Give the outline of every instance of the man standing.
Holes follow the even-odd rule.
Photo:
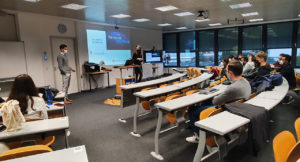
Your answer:
[[[61,44],[59,48],[60,48],[60,53],[57,57],[58,65],[60,72],[61,72],[63,84],[62,85],[62,90],[65,94],[66,102],[66,104],[71,104],[72,102],[73,101],[67,98],[68,90],[70,84],[71,76],[71,71],[75,72],[75,69],[70,67],[69,64],[67,54],[67,45],[63,44]]]

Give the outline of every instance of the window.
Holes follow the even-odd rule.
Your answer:
[[[238,28],[227,28],[225,29],[220,29],[218,35],[218,41],[219,47],[218,56],[218,60],[219,64],[220,64],[223,58],[231,55],[236,56],[237,56],[238,50]]]
[[[195,52],[191,52],[188,50],[185,52],[181,52],[180,55],[180,66],[187,67],[197,66],[196,65],[196,57]]]
[[[268,58],[267,63],[271,64],[275,63],[278,59],[280,54],[282,53],[291,55],[292,49],[292,23],[290,22],[286,23],[282,23],[272,24],[267,25],[267,44],[268,52],[267,50],[268,56]]]
[[[164,50],[163,55],[163,60],[164,66],[177,66],[177,51],[176,47],[177,41],[177,35],[175,34],[165,34],[163,37]]]
[[[248,55],[253,54],[255,55],[258,52],[262,50],[262,26],[255,26],[253,27],[249,27],[243,28],[242,38],[243,40],[243,47],[242,54],[246,56],[250,56]]]
[[[296,66],[300,66],[300,23],[298,23],[298,32],[297,36],[298,34],[297,41],[297,51],[296,62]]]
[[[163,62],[165,66],[177,66],[177,53],[175,52],[171,53],[173,52],[167,52],[163,51]]]
[[[199,31],[199,65],[202,66],[213,66],[214,64],[214,31]]]
[[[180,42],[179,40],[180,46],[180,66],[187,67],[192,66],[196,66],[195,48],[195,32],[182,32],[184,33],[180,33]]]
[[[183,32],[185,33],[180,33],[180,51],[191,50],[195,50],[195,32]]]

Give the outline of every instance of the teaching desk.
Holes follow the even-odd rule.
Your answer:
[[[25,162],[23,161],[32,162],[88,162],[88,159],[85,146],[83,145],[84,146],[79,146],[56,151],[38,154],[24,157],[8,160],[3,161],[5,162]]]
[[[160,96],[164,95],[177,91],[194,86],[202,83],[205,81],[209,80],[212,76],[214,74],[204,73],[199,76],[190,80],[176,84],[160,88],[152,89],[154,90],[149,90],[147,91],[134,93],[134,94],[136,97],[136,107],[134,113],[133,127],[133,131],[130,134],[136,137],[140,137],[141,135],[137,133],[137,120],[140,104],[140,100],[157,97]]]
[[[235,114],[225,111],[210,117],[199,121],[194,124],[200,128],[199,135],[199,141],[197,150],[194,158],[194,162],[204,161],[213,156],[218,154],[219,159],[223,158],[232,147],[226,146],[224,151],[219,148],[216,150],[203,157],[203,153],[205,148],[206,132],[209,132],[217,135],[216,139],[217,143],[220,138],[221,137],[251,122],[248,119]],[[276,86],[272,91],[266,91],[262,92],[252,99],[245,102],[246,103],[258,106],[264,107],[268,111],[275,107],[275,106],[281,102],[281,101],[286,95],[289,89],[289,86],[287,81],[284,77],[283,82],[280,86]],[[220,148],[227,144],[226,140],[219,140],[223,144],[217,144]],[[234,141],[231,141],[227,143],[234,143]]]
[[[10,132],[4,131],[0,133],[0,141],[3,142],[10,142],[26,140],[30,139],[34,139],[42,137],[53,136],[58,135],[65,134],[65,143],[66,147],[69,147],[68,140],[68,138],[66,134],[66,131],[69,127],[69,118],[66,116],[67,117],[49,119],[43,120],[34,121],[30,122],[26,122],[22,124],[22,128],[19,130],[15,132]]]
[[[109,72],[113,71],[109,69],[108,69],[104,71],[94,72],[85,72],[84,74],[88,75],[89,77],[89,82],[90,92],[91,90],[91,76],[96,75],[103,74],[107,73],[107,77],[108,75],[107,79],[108,83],[108,87],[110,87],[109,78]]]

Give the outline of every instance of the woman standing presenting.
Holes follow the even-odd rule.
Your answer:
[[[141,65],[143,64],[141,64],[143,61],[141,50],[141,46],[139,45],[136,46],[136,51],[133,55],[132,59],[135,65],[140,65],[140,67],[136,67],[134,68],[136,77],[136,82],[140,82],[142,80],[143,74],[142,67]]]

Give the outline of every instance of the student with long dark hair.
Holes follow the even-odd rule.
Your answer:
[[[29,75],[25,74],[21,74],[15,78],[11,91],[7,100],[7,101],[12,100],[17,100],[21,109],[22,114],[24,115],[25,119],[33,119],[38,118],[47,119],[48,117],[46,106],[45,102],[42,97],[39,97],[37,88],[36,87],[32,79]]]

